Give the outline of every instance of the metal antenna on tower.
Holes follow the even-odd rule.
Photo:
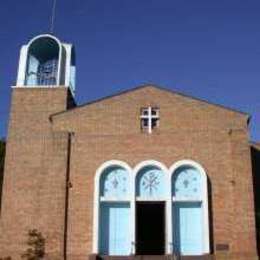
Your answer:
[[[56,12],[56,6],[57,0],[53,0],[52,13],[51,12],[50,27],[50,33],[53,33],[54,29],[54,25]]]

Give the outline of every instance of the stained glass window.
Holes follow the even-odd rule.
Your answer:
[[[124,199],[128,198],[130,194],[129,191],[130,186],[129,173],[124,169],[120,167],[114,166],[116,167],[111,167],[106,170],[103,174],[101,180],[101,196],[105,198],[118,199]]]
[[[152,166],[148,166],[141,170],[138,174],[137,181],[136,179],[137,191],[137,195],[139,198],[150,199],[148,198],[155,199],[162,199],[165,197],[166,187],[165,175],[163,171],[157,168]]]
[[[198,170],[192,167],[186,166],[184,166],[177,169],[173,176],[173,195],[176,199],[180,198],[185,199],[192,199],[201,198],[202,196],[202,184],[201,175],[198,171]]]

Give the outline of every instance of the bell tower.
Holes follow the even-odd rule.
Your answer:
[[[52,237],[51,241],[46,241],[46,251],[51,259],[63,259],[66,245],[66,226],[65,221],[66,217],[66,195],[68,164],[70,134],[64,131],[62,132],[54,131],[50,118],[52,114],[68,110],[76,105],[74,100],[75,90],[75,76],[76,72],[74,47],[70,44],[63,43],[53,35],[46,34],[35,37],[21,48],[16,85],[12,87],[12,95],[8,131],[4,177],[0,218],[0,253],[5,256],[12,256],[12,259],[19,259],[24,249],[29,229],[37,229],[46,237]]]
[[[75,89],[75,78],[76,74],[75,59],[75,53],[74,48],[71,44],[63,43],[53,35],[48,34],[44,34],[35,37],[26,44],[22,46],[20,53],[20,57],[16,87],[43,87],[50,88],[64,86],[68,87],[71,91],[71,93],[74,97]]]

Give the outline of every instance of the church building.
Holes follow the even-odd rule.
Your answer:
[[[21,48],[16,86],[12,86],[12,93],[0,219],[0,258],[10,256],[14,259],[20,259],[27,247],[28,231],[36,228],[45,238],[45,259],[56,260],[138,259],[149,260],[205,259],[257,260],[253,183],[248,123],[251,117],[246,113],[218,105],[153,85],[144,85],[78,106],[75,100],[76,89],[75,84],[76,68],[74,46],[62,42],[53,35],[45,34],[34,38]]]

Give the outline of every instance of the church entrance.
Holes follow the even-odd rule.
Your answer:
[[[165,202],[137,202],[136,207],[136,251],[137,255],[161,255],[165,254]]]
[[[113,160],[111,166],[106,165],[97,173],[95,181],[97,189],[95,194],[97,201],[94,212],[95,216],[94,227],[94,252],[103,255],[111,256],[152,255],[158,256],[168,255],[175,253],[182,256],[199,256],[209,252],[208,216],[207,187],[207,177],[203,170],[199,171],[195,166],[186,165],[186,160],[184,165],[180,164],[171,169],[172,175],[165,173],[170,172],[166,169],[162,170],[159,166],[153,165],[144,166],[142,165],[131,173],[131,169],[122,166],[122,162],[117,166]]]

